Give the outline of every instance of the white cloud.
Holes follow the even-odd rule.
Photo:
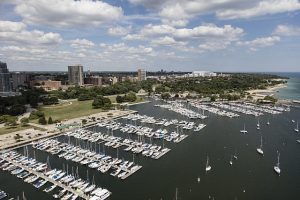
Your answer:
[[[154,9],[158,10],[159,15],[163,18],[162,21],[165,22],[179,21],[184,20],[186,25],[188,20],[196,16],[208,14],[214,14],[220,19],[252,18],[253,17],[271,14],[275,14],[296,11],[300,9],[300,4],[298,0],[252,0],[250,1],[244,0],[181,0],[128,0],[135,5],[141,5],[147,8]]]
[[[84,26],[93,25],[97,26],[103,23],[119,19],[123,14],[122,8],[113,6],[107,3],[101,1],[85,0],[76,1],[72,0],[27,0],[25,1],[21,1],[17,3],[15,9],[16,13],[22,17],[26,23],[38,24],[42,24],[54,26],[68,27],[73,26]]]
[[[114,36],[123,36],[128,34],[131,28],[132,27],[126,27],[118,26],[116,27],[112,27],[108,29],[108,34]]]
[[[250,48],[250,50],[255,51],[259,48],[270,46],[271,46],[280,41],[280,37],[278,36],[271,36],[269,37],[263,37],[257,38],[253,40],[249,41],[241,41],[237,42],[237,45],[240,46],[246,46]]]
[[[168,46],[172,45],[170,46],[178,45],[180,46],[188,44],[185,42],[175,41],[175,39],[171,37],[167,36],[164,36],[166,37],[162,37],[157,39],[152,40],[151,43],[155,45],[163,45]]]
[[[60,43],[63,39],[61,38],[60,34],[51,32],[47,33],[44,32],[39,30],[26,30],[26,26],[21,22],[1,21],[0,22],[0,41],[2,41],[2,43],[19,43],[33,45],[51,45]]]
[[[26,28],[26,24],[25,24],[22,22],[5,21],[0,21],[0,32],[18,32],[24,30]]]
[[[273,33],[274,35],[287,36],[300,36],[300,28],[299,26],[283,25],[278,25]]]
[[[76,48],[89,48],[95,46],[95,44],[93,42],[86,39],[80,39],[76,38],[78,39],[72,40],[70,41],[71,45],[71,47]]]
[[[258,3],[258,4],[253,7],[248,8],[244,9],[234,9],[220,10],[216,12],[217,17],[221,19],[233,19],[244,18],[248,18],[270,14],[274,14],[295,11],[300,9],[300,2],[297,0],[265,0]]]

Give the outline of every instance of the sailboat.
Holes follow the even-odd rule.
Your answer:
[[[259,120],[258,118],[257,129],[258,130],[260,130],[260,125]]]
[[[299,131],[298,122],[297,120],[297,125],[295,129],[293,130],[298,133]]]
[[[231,166],[233,163],[232,156],[231,154],[231,159],[229,163]]]
[[[235,150],[235,154],[234,152],[233,158],[237,160],[238,158],[236,148]]]
[[[198,177],[197,180],[198,183],[200,183],[200,177]]]
[[[269,125],[270,125],[270,123],[269,118],[266,124]]]
[[[280,168],[280,161],[279,163],[280,157],[280,153],[278,152],[277,164],[274,166],[274,170],[279,176],[281,171]]]
[[[244,129],[239,131],[241,132],[239,133],[245,133],[243,134],[247,133],[247,130],[245,128],[245,123],[244,125]]]
[[[262,135],[261,138],[261,143],[259,148],[257,148],[257,152],[262,155],[264,155],[262,147],[263,147],[262,139]]]
[[[211,170],[211,166],[209,164],[209,157],[207,155],[206,169],[205,167],[206,172]]]

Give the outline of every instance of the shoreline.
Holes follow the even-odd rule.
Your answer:
[[[287,83],[280,83],[282,84],[278,84],[273,86],[269,86],[268,88],[264,89],[255,89],[245,91],[248,92],[251,96],[252,94],[253,98],[262,98],[269,95],[269,96],[273,96],[277,91],[278,93],[278,89],[286,88],[287,87]]]

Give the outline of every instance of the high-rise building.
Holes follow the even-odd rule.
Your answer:
[[[7,64],[0,61],[0,92],[11,92],[11,91],[10,74],[8,68],[7,69]]]
[[[72,66],[68,66],[68,76],[69,84],[72,85],[79,85],[79,86],[83,85],[84,81],[83,76],[83,66],[81,65],[76,65]]]
[[[30,74],[23,73],[17,72],[16,73],[12,73],[11,75],[12,81],[12,88],[14,91],[18,91],[19,87],[28,87],[30,82]]]
[[[142,81],[146,80],[146,73],[145,69],[138,69],[138,81]]]

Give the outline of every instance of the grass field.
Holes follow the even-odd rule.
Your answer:
[[[89,115],[97,113],[102,111],[102,109],[94,109],[92,108],[92,104],[93,100],[89,100],[85,101],[72,101],[72,103],[68,102],[61,104],[50,106],[43,106],[38,109],[46,114],[45,115],[46,119],[47,119],[51,116],[53,120],[58,120],[60,121]],[[112,103],[116,103],[116,98],[117,94],[112,96],[108,96]],[[143,98],[137,96],[137,100],[132,103],[135,103],[143,101]],[[36,119],[35,120],[31,122],[38,123]]]
[[[51,116],[53,120],[65,120],[83,116],[94,114],[103,111],[100,109],[93,109],[92,106],[92,100],[87,100],[89,101],[72,101],[72,103],[71,104],[67,103],[51,106],[44,106],[39,109],[41,111],[45,113],[46,120],[47,118]]]

